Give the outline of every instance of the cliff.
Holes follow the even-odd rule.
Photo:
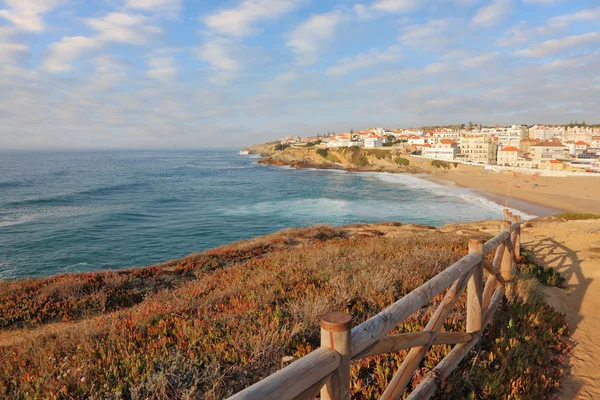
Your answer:
[[[482,171],[484,167],[476,167],[455,163],[416,157],[412,157],[408,147],[395,147],[371,149],[354,147],[336,148],[300,147],[286,147],[282,149],[280,144],[268,143],[247,148],[251,153],[260,154],[264,157],[258,163],[281,166],[285,165],[298,168],[337,169],[350,171],[365,172],[414,173],[437,174],[459,169],[469,169]]]

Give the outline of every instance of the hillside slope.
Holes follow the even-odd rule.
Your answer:
[[[497,232],[497,222],[482,222],[475,224],[437,228],[389,223],[332,228],[326,226],[289,230],[226,246],[153,267],[102,273],[65,275],[42,279],[0,283],[0,395],[5,398],[63,398],[166,399],[170,398],[221,399],[281,368],[288,360],[302,356],[319,346],[318,319],[329,310],[344,310],[352,314],[356,324],[367,319],[465,255],[467,238],[488,238]],[[561,336],[566,333],[565,318],[534,298],[530,279],[520,284],[521,299],[502,305],[483,340],[480,354],[472,354],[443,386],[438,398],[452,399],[477,393],[479,398],[497,399],[508,393],[509,398],[543,399],[555,391],[562,373],[563,357],[570,347]],[[353,397],[359,399],[377,399],[407,351],[368,358],[352,365]],[[425,373],[451,349],[447,345],[434,346],[418,370],[410,388],[419,383]],[[403,321],[394,332],[422,331],[436,304]],[[464,297],[445,324],[445,330],[464,330]]]

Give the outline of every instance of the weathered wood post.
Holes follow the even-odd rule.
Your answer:
[[[321,400],[350,400],[350,370],[351,348],[351,325],[352,319],[351,315],[341,312],[330,312],[323,316],[320,323],[321,329],[321,346],[331,348],[340,354],[340,365],[331,378],[321,390]]]
[[[513,268],[513,258],[511,254],[510,247],[512,246],[510,237],[511,231],[511,221],[510,220],[506,221],[502,221],[501,226],[501,232],[508,232],[508,237],[506,240],[504,248],[504,252],[501,265],[500,270],[501,275],[505,282],[506,295],[509,299],[511,297],[513,282],[512,284]]]
[[[484,240],[474,239],[469,240],[469,254],[482,254],[482,261],[475,269],[468,283],[467,292],[467,333],[480,332],[482,327],[482,307],[483,285],[483,275],[484,263],[483,256]]]
[[[520,256],[521,234],[521,228],[520,224],[521,220],[521,216],[519,215],[514,215],[513,218],[513,223],[519,223],[519,225],[515,232],[515,239],[514,244],[513,242],[515,255],[518,259]]]
[[[509,216],[510,212],[508,208],[503,209],[504,213],[503,221],[510,221],[510,220]]]

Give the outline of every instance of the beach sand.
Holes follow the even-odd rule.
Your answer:
[[[566,316],[574,345],[573,352],[569,360],[570,369],[561,385],[560,399],[600,399],[600,315],[598,311],[600,307],[600,220],[566,221],[541,219],[533,221],[523,228],[523,247],[532,251],[538,262],[554,268],[567,279],[568,289],[542,287],[548,303]]]
[[[508,207],[516,207],[515,199],[539,205],[548,208],[567,212],[600,214],[600,177],[547,177],[539,176],[534,178],[531,174],[517,173],[497,173],[492,171],[483,173],[481,168],[469,169],[465,168],[432,175],[430,179],[438,181],[443,180],[453,182],[458,186],[476,189],[492,194],[492,198],[504,205],[508,198]],[[539,215],[548,215],[547,209],[542,211]]]

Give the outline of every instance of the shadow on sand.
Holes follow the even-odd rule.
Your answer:
[[[565,278],[568,285],[566,289],[545,287],[543,291],[547,297],[548,303],[558,311],[565,314],[568,322],[571,334],[576,331],[583,318],[580,313],[583,297],[594,279],[585,277],[581,268],[581,262],[577,252],[552,238],[546,237],[542,239],[536,239],[523,242],[523,247],[531,253],[538,264],[553,268]],[[564,398],[570,398],[578,392],[582,385],[568,370],[566,374],[572,377],[563,389]],[[564,300],[568,294],[569,302]],[[568,365],[572,365],[569,358]],[[573,343],[574,348],[578,343]]]

